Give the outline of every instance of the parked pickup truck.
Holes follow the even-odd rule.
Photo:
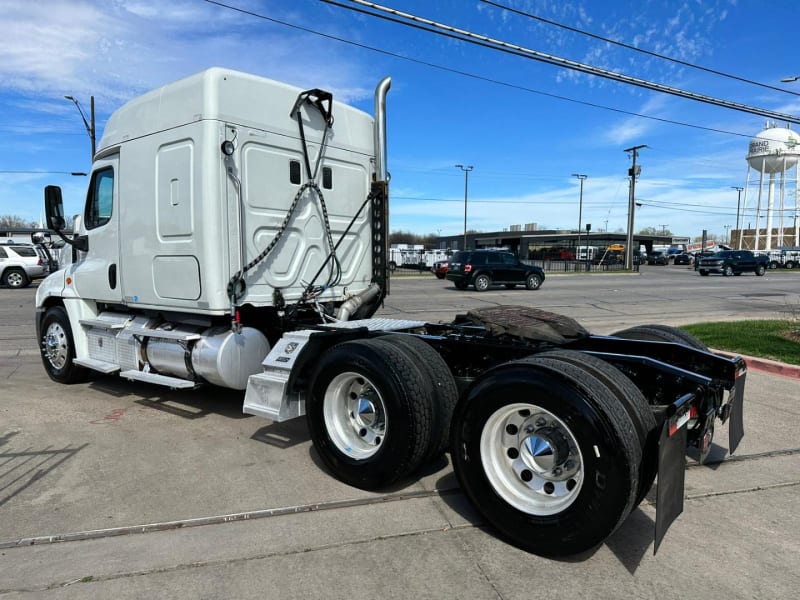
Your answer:
[[[706,276],[710,273],[719,273],[725,276],[740,275],[744,272],[753,272],[758,276],[763,276],[769,265],[769,258],[765,256],[757,255],[750,251],[746,250],[721,250],[710,256],[700,259],[698,269],[701,276]]]

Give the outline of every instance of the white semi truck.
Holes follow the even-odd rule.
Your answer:
[[[657,325],[631,328],[610,336],[594,336],[570,318],[518,306],[476,310],[444,324],[372,318],[389,289],[385,103],[391,80],[380,81],[375,93],[375,117],[337,102],[324,90],[302,90],[248,74],[213,68],[130,101],[110,117],[94,158],[85,207],[67,237],[60,189],[49,185],[44,192],[48,225],[72,247],[64,264],[37,288],[36,323],[44,368],[53,380],[70,385],[98,373],[179,389],[213,385],[244,390],[243,412],[279,421],[306,415],[313,442],[328,469],[345,483],[376,490],[405,478],[449,450],[455,473],[466,495],[505,538],[530,551],[553,556],[577,553],[601,543],[645,496],[658,475],[656,546],[682,508],[685,447],[695,446],[702,461],[709,450],[716,420],[729,421],[731,451],[743,436],[744,360],[714,355],[685,332]]]

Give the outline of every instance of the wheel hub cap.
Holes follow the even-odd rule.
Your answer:
[[[327,431],[334,445],[342,452],[352,458],[361,460],[369,458],[378,452],[386,436],[387,428],[387,418],[383,401],[377,389],[369,380],[355,372],[346,372],[335,377],[328,386],[325,393],[323,412]]]
[[[583,480],[582,457],[577,441],[567,425],[552,413],[537,406],[524,403],[516,403],[498,409],[487,421],[481,433],[481,458],[486,476],[496,493],[507,502],[520,510],[533,515],[551,515],[562,511],[574,502],[580,492]]]

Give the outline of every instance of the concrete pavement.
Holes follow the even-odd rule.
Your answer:
[[[745,397],[745,437],[733,459],[726,454],[727,427],[719,427],[709,465],[688,464],[684,513],[674,523],[655,557],[651,553],[655,513],[651,495],[604,545],[589,554],[557,562],[525,553],[503,542],[476,514],[458,488],[449,464],[444,460],[386,493],[368,493],[342,484],[324,471],[311,445],[303,419],[277,424],[241,414],[241,394],[211,387],[183,393],[99,375],[88,384],[61,387],[46,378],[34,344],[30,300],[8,303],[5,289],[0,294],[0,377],[3,381],[0,408],[0,598],[530,598],[544,595],[548,598],[794,598],[800,586],[800,380],[751,370]]]

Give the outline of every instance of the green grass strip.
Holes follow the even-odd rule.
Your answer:
[[[800,366],[800,322],[793,320],[753,320],[746,321],[701,323],[680,327],[694,336],[711,348],[763,358]]]

